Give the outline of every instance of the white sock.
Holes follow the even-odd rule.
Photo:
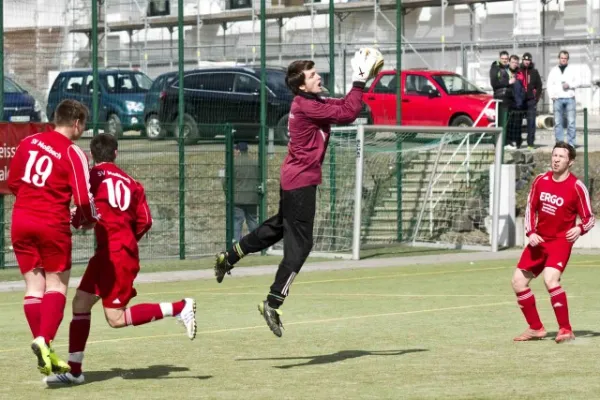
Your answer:
[[[163,317],[173,316],[173,307],[172,303],[159,303]]]

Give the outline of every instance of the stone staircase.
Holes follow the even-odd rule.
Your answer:
[[[494,149],[487,144],[485,148],[477,149],[470,155],[468,172],[463,162],[466,157],[464,148],[452,158],[455,147],[447,146],[443,151],[438,164],[437,173],[433,175],[437,149],[420,152],[411,159],[403,162],[401,196],[402,241],[411,240],[415,234],[418,241],[432,241],[441,240],[449,234],[475,235],[481,240],[487,240],[487,234],[481,232],[479,228],[483,229],[483,220],[488,215],[489,193],[489,167],[494,161]],[[398,233],[397,227],[398,215],[398,189],[395,176],[369,189],[371,193],[369,200],[363,203],[362,241],[363,245],[391,243],[397,241]],[[432,189],[431,195],[425,207],[422,220],[418,232],[414,231],[427,195],[429,182],[437,177],[437,182]],[[437,202],[434,209],[430,207]]]

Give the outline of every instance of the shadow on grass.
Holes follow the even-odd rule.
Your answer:
[[[109,370],[101,371],[84,371],[85,383],[99,382],[117,378],[128,380],[161,379],[198,379],[203,380],[212,378],[212,375],[200,376],[170,376],[171,373],[178,372],[185,372],[190,370],[186,367],[179,367],[171,365],[155,365],[144,368],[135,368],[131,369],[113,368]],[[48,387],[51,389],[65,387],[73,387],[69,385],[66,386],[60,385]]]
[[[275,368],[286,369],[295,367],[328,364],[366,356],[399,356],[411,353],[422,352],[429,351],[426,349],[409,349],[407,350],[395,350],[377,351],[349,350],[341,351],[331,354],[313,356],[297,357],[283,357],[261,358],[238,359],[235,361],[250,361],[273,360],[309,360],[302,363],[278,366],[274,366]]]

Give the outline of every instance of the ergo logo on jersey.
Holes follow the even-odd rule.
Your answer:
[[[540,197],[540,201],[547,202],[560,207],[564,204],[564,199],[561,197],[545,192],[541,192]]]

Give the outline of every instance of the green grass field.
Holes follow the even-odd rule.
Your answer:
[[[129,399],[371,399],[537,399],[556,398],[585,399],[596,398],[600,385],[594,377],[600,366],[600,280],[596,279],[600,263],[595,256],[573,256],[562,283],[568,295],[576,342],[558,345],[552,340],[557,330],[549,299],[541,281],[533,282],[540,314],[550,334],[547,340],[514,344],[511,339],[526,327],[509,284],[515,260],[408,267],[395,267],[300,274],[294,283],[282,319],[285,329],[282,339],[274,337],[256,310],[256,304],[264,298],[273,276],[229,277],[219,286],[212,280],[137,285],[139,295],[135,302],[168,301],[191,295],[198,301],[198,336],[191,343],[173,318],[146,325],[115,330],[107,327],[99,308],[93,316],[92,329],[85,359],[86,385],[46,390],[29,347],[31,338],[22,312],[22,293],[0,293],[0,307],[2,311],[0,369],[4,382],[0,387],[0,399],[83,398],[87,400],[112,398]],[[66,358],[69,311],[56,338],[56,351]]]

